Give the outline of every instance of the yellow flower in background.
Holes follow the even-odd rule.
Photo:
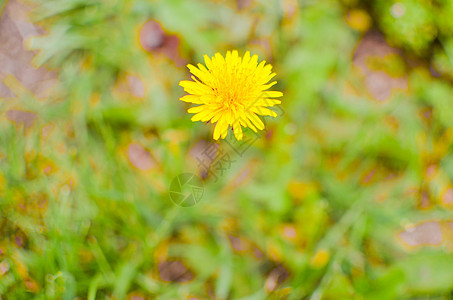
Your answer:
[[[277,82],[268,83],[276,74],[272,72],[272,66],[263,61],[258,64],[258,55],[251,56],[248,50],[241,59],[236,50],[228,51],[225,58],[219,52],[212,57],[204,56],[206,67],[198,63],[198,68],[192,65],[188,65],[193,81],[184,80],[179,83],[189,95],[183,96],[180,100],[200,105],[188,109],[189,113],[196,114],[190,119],[194,122],[198,121],[216,123],[213,135],[214,140],[226,137],[230,126],[232,127],[235,137],[240,141],[243,137],[242,127],[250,127],[254,132],[264,129],[264,124],[258,115],[276,117],[277,113],[267,108],[282,102],[272,98],[281,97],[282,93],[278,91],[266,91]]]
[[[319,249],[314,255],[311,260],[310,263],[313,268],[319,269],[324,267],[328,262],[330,258],[330,252],[325,249]]]

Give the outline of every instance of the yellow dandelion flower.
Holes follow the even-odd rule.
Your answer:
[[[248,127],[255,132],[264,129],[264,124],[258,115],[276,117],[277,113],[268,108],[281,103],[281,101],[273,98],[284,96],[280,91],[266,91],[277,83],[275,81],[268,83],[276,74],[272,72],[272,66],[264,61],[258,64],[258,55],[251,56],[248,50],[241,59],[236,50],[228,51],[225,58],[219,52],[212,57],[204,56],[206,67],[198,63],[198,67],[188,64],[189,71],[196,76],[191,76],[193,81],[184,80],[179,83],[189,95],[184,96],[179,100],[200,105],[188,109],[187,111],[196,114],[190,119],[194,122],[198,121],[216,123],[213,135],[214,140],[226,137],[231,125],[236,139],[240,141],[243,137],[242,127]]]

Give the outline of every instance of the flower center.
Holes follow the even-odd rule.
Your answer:
[[[239,66],[229,66],[225,65],[215,73],[216,80],[213,83],[212,87],[215,95],[216,95],[218,105],[229,111],[243,113],[253,100],[257,98],[259,92],[256,88],[256,79],[254,73]]]

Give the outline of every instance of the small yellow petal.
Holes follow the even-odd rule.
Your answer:
[[[247,115],[247,116],[252,122],[259,130],[263,130],[265,126],[264,127],[264,123],[261,120],[256,114],[252,112],[248,112]]]
[[[263,107],[253,107],[249,110],[259,115],[266,116],[268,116],[277,117],[277,113],[267,108]]]
[[[266,97],[272,98],[277,97],[282,97],[283,95],[283,93],[278,91],[263,91],[263,96]]]
[[[186,102],[197,104],[201,104],[203,103],[202,98],[202,96],[194,95],[186,95],[182,97],[181,96],[180,100]]]
[[[250,58],[249,66],[251,69],[255,69],[257,67],[258,55],[254,54],[256,55],[253,55],[251,59]]]
[[[203,65],[199,63],[197,65],[200,70],[204,72],[209,73],[209,70]]]
[[[204,110],[205,108],[206,110],[206,105],[202,105],[194,107],[188,109],[187,112],[190,113],[197,113]]]
[[[203,94],[211,93],[212,91],[210,88],[205,85],[201,83],[190,81],[182,81],[178,84],[183,87],[185,91],[194,95],[205,95]]]
[[[268,98],[259,98],[255,103],[254,101],[253,106],[262,106],[271,107],[277,104],[280,104],[281,102],[281,100]]]
[[[226,55],[225,60],[227,64],[231,64],[232,62],[232,58],[231,51],[227,51]]]
[[[248,65],[248,64],[250,60],[250,51],[247,51],[244,56],[242,62],[242,63],[244,66]]]
[[[187,66],[192,74],[193,74],[201,81],[205,83],[207,83],[209,82],[211,78],[211,74],[210,73],[201,71],[201,70],[194,66],[189,64]]]
[[[206,66],[209,70],[212,70],[213,66],[211,59],[206,55],[204,55],[204,58]]]
[[[277,73],[272,73],[268,75],[263,76],[259,79],[258,80],[259,84],[264,84],[270,81],[276,74]]]
[[[222,128],[221,129],[221,138],[224,139],[225,139],[228,133],[228,128],[229,128],[228,124],[224,123]]]
[[[247,127],[248,127],[254,131],[255,133],[257,132],[257,128],[253,125],[249,118],[246,117],[244,120],[245,120]]]
[[[225,115],[220,112],[215,116],[214,116],[212,120],[211,119],[212,123],[215,123],[223,116]]]
[[[216,124],[213,134],[213,138],[216,140],[218,140],[220,137],[222,133],[222,130],[224,130],[224,125],[223,118],[220,118],[220,119]]]
[[[212,114],[212,111],[208,110],[203,110],[205,111],[202,111],[193,116],[191,119],[192,122],[201,121],[207,118],[207,116],[209,121],[209,115]]]
[[[232,53],[232,63],[235,64],[239,64],[240,62],[239,55],[238,57],[238,52],[237,50],[233,50]]]
[[[233,127],[234,134],[236,138],[238,141],[242,140],[243,136],[243,133],[242,128],[240,124],[236,123]]]
[[[277,82],[275,81],[271,82],[270,84],[264,85],[261,86],[261,90],[264,91],[275,85]]]
[[[224,58],[220,53],[216,53],[215,56],[216,62],[218,65],[222,65],[226,63],[225,62]]]
[[[233,112],[231,111],[230,110],[227,116],[228,116],[228,124],[231,125],[236,122],[236,118]]]

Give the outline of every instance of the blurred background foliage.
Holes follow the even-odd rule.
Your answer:
[[[452,148],[453,0],[339,0],[165,0],[92,0],[2,0],[0,27],[0,232],[0,296],[5,299],[426,299],[451,299],[453,295],[453,161]],[[277,88],[285,93],[277,119],[266,119],[267,129],[241,155],[230,152],[232,160],[220,171],[211,160],[209,172],[200,172],[197,157],[212,144],[212,126],[190,121],[186,104],[178,100],[184,93],[178,82],[189,77],[185,64],[201,62],[204,54],[224,53],[229,49],[249,50],[272,64],[277,75]],[[192,207],[178,207],[171,201],[167,190],[176,175],[186,172],[198,174],[203,178],[204,192],[201,202]],[[229,149],[224,140],[216,148],[217,158]]]

